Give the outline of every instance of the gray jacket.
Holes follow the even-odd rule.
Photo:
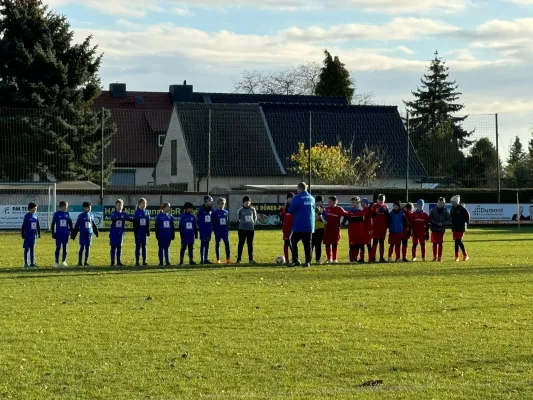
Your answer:
[[[451,225],[452,221],[449,211],[444,207],[440,213],[437,206],[430,211],[429,215],[431,227],[432,232],[445,233],[446,227]],[[440,222],[441,226],[438,225]]]
[[[238,230],[254,230],[254,226],[257,221],[257,213],[254,207],[243,207],[238,210],[237,215],[237,220],[239,224]]]

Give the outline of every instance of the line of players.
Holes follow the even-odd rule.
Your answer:
[[[201,264],[211,264],[209,257],[210,243],[213,233],[215,237],[216,262],[220,263],[220,245],[222,241],[225,246],[226,263],[230,263],[229,226],[229,213],[226,209],[226,200],[222,198],[217,199],[217,210],[212,210],[213,200],[210,196],[205,196],[203,205],[194,216],[192,203],[186,202],[177,224],[175,218],[170,214],[171,207],[169,203],[162,203],[160,213],[156,216],[154,232],[158,243],[159,266],[171,266],[169,251],[170,245],[176,238],[176,230],[180,235],[181,242],[180,257],[180,265],[183,265],[185,254],[188,250],[189,263],[194,266],[194,242],[199,238],[201,242],[200,254]],[[51,227],[52,237],[56,240],[55,260],[53,267],[66,266],[69,239],[74,240],[79,236],[78,266],[89,266],[90,253],[93,237],[99,237],[99,231],[96,225],[90,202],[83,202],[83,209],[74,225],[68,210],[68,202],[60,201],[58,210],[53,217]],[[147,265],[147,241],[150,234],[150,217],[146,199],[140,198],[133,216],[123,211],[125,203],[120,199],[115,202],[115,211],[110,215],[111,227],[109,232],[110,246],[110,266],[122,266],[122,247],[125,234],[126,222],[132,222],[136,246],[135,251],[136,266]],[[38,204],[30,203],[22,225],[21,231],[24,251],[24,268],[37,267],[35,260],[35,246],[41,235],[39,220],[37,216]],[[254,226],[257,221],[257,214],[255,208],[251,207],[251,199],[246,195],[243,199],[243,207],[236,213],[239,224],[238,264],[240,263],[245,242],[247,244],[250,263],[254,264],[253,251]]]
[[[365,247],[368,252],[368,262],[376,262],[379,247],[379,262],[408,262],[409,239],[412,239],[412,261],[418,261],[418,246],[420,246],[422,260],[426,262],[426,243],[430,238],[433,246],[433,262],[442,262],[444,236],[447,228],[451,228],[455,247],[455,260],[460,261],[460,250],[465,262],[469,258],[463,242],[463,238],[470,220],[470,214],[458,196],[451,197],[451,213],[446,207],[446,198],[440,197],[437,204],[429,213],[424,211],[425,202],[421,198],[415,205],[408,203],[402,206],[399,201],[395,201],[391,211],[385,202],[385,195],[380,194],[375,204],[355,196],[351,200],[351,210],[346,210],[339,206],[336,196],[329,197],[327,207],[323,207],[323,196],[316,196],[315,231],[312,238],[312,245],[317,263],[321,263],[322,243],[326,247],[326,263],[338,263],[338,247],[341,236],[341,226],[348,224],[349,256],[350,262],[365,263]],[[285,259],[289,261],[290,237],[293,217],[287,212],[294,195],[290,192],[287,196],[287,202],[282,208],[281,212]],[[385,241],[388,231],[388,260],[385,259]]]

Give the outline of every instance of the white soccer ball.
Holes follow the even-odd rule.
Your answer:
[[[286,262],[285,257],[283,256],[277,256],[276,259],[276,263],[278,264],[282,264]]]

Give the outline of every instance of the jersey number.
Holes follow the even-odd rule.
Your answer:
[[[92,222],[89,221],[85,222],[85,227],[86,229],[90,229],[91,227],[91,223]]]
[[[37,228],[37,224],[36,222],[32,222],[31,224],[31,228],[32,230],[36,230]]]
[[[205,217],[205,221],[206,223],[210,223],[211,221],[211,217],[210,215],[206,215]]]
[[[170,221],[164,221],[163,225],[165,229],[166,228],[170,228]]]
[[[192,230],[193,228],[193,224],[191,222],[187,222],[186,225],[186,229],[188,230]]]
[[[226,225],[227,223],[226,218],[220,218],[220,225]]]
[[[245,221],[247,222],[251,222],[251,218],[252,220],[251,216],[247,215],[245,217]]]
[[[67,221],[65,220],[60,220],[60,227],[66,227],[67,225]]]
[[[120,220],[116,221],[116,226],[117,228],[121,228],[122,226],[122,222],[123,221]]]
[[[140,225],[142,226],[146,226],[146,221],[147,223],[146,219],[142,218],[144,219],[140,219]]]

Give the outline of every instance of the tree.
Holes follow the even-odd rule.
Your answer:
[[[430,176],[437,176],[443,168],[435,168],[434,160],[435,156],[443,155],[443,149],[437,145],[445,142],[448,153],[447,157],[461,163],[461,151],[471,146],[473,142],[469,138],[472,133],[462,129],[461,122],[467,117],[456,117],[455,114],[463,109],[464,105],[457,102],[462,93],[457,91],[458,87],[457,82],[449,82],[449,69],[438,55],[435,51],[435,56],[428,68],[428,72],[421,80],[422,85],[411,93],[416,98],[412,101],[404,101],[409,113],[409,134],[411,140]],[[418,151],[425,148],[432,151]]]
[[[525,156],[523,149],[523,147],[519,137],[517,135],[510,149],[508,163],[509,166],[515,165],[519,162],[523,160]]]
[[[498,153],[493,143],[487,138],[482,138],[475,142],[471,150],[471,154],[467,159],[467,164],[472,187],[478,187],[497,188],[498,168],[501,168],[501,162],[498,158]]]
[[[73,43],[73,33],[65,16],[49,11],[41,0],[0,0],[0,92],[0,107],[5,107],[0,114],[0,157],[3,161],[0,170],[0,178],[10,180],[28,180],[36,173],[43,179],[72,180],[100,180],[100,164],[97,160],[101,150],[102,135],[101,130],[102,117],[107,128],[104,133],[104,147],[109,145],[114,129],[110,113],[95,112],[92,107],[94,101],[101,91],[97,73],[101,63],[102,55],[97,54],[97,47],[91,45],[91,36],[79,44]],[[106,165],[106,174],[111,172],[112,162]]]
[[[358,154],[353,153],[352,148],[345,147],[341,142],[335,146],[328,146],[323,143],[318,143],[311,148],[311,173],[315,183],[320,184],[343,184],[354,185],[359,184],[368,185],[376,178],[376,174],[382,163],[382,154],[377,150],[370,149],[366,147]],[[306,149],[304,143],[299,143],[299,147],[298,152],[292,155],[291,158],[295,165],[292,170],[302,177],[306,177],[309,172],[309,149]]]
[[[336,96],[345,97],[350,104],[354,96],[355,89],[349,72],[337,56],[333,58],[329,52],[325,49],[324,54],[325,56],[318,83],[315,89],[315,94],[319,96]]]

